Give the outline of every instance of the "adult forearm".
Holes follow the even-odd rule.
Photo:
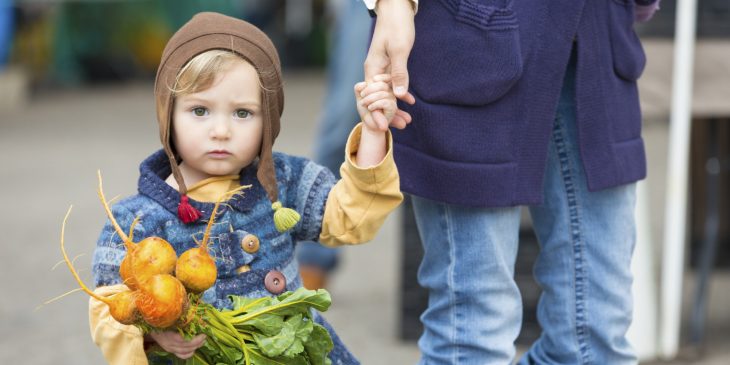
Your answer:
[[[409,0],[379,0],[376,6],[377,17],[372,40],[364,67],[366,80],[369,80],[377,74],[389,73],[392,77],[396,96],[403,97],[407,91],[408,83],[407,61],[415,39],[414,19],[415,11]]]

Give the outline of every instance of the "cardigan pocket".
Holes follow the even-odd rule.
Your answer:
[[[611,21],[609,27],[614,70],[618,76],[628,81],[636,81],[641,75],[644,69],[646,62],[646,57],[640,41],[633,27],[635,6],[634,0],[609,0],[609,16]]]
[[[494,102],[507,93],[522,75],[523,63],[521,52],[517,17],[511,6],[512,0],[445,0],[433,1],[422,2],[415,20],[417,32],[408,65],[412,90],[421,99],[430,103],[469,106],[481,106]]]

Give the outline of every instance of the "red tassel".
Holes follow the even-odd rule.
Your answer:
[[[182,195],[181,200],[178,206],[178,216],[183,222],[187,224],[196,222],[201,216],[201,212],[199,211],[190,204],[187,195]]]

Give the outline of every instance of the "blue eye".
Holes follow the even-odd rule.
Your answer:
[[[240,109],[236,111],[236,117],[243,119],[245,119],[249,117],[252,113],[249,111],[244,109]]]
[[[199,117],[204,116],[207,114],[207,109],[203,107],[196,107],[192,109],[192,111],[194,115]]]

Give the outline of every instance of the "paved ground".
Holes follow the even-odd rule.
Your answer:
[[[0,230],[5,236],[1,239],[0,276],[0,364],[100,364],[104,361],[89,338],[85,294],[75,293],[51,304],[39,306],[45,301],[76,287],[64,265],[54,268],[61,258],[58,245],[61,221],[69,203],[75,206],[67,230],[67,247],[72,256],[83,254],[76,262],[87,282],[91,283],[89,272],[90,256],[104,216],[95,194],[95,171],[103,170],[107,195],[127,195],[134,192],[139,161],[159,146],[150,83],[136,83],[60,92],[46,92],[34,98],[24,111],[0,112],[0,203]],[[397,341],[398,276],[399,250],[397,216],[390,218],[374,243],[344,250],[343,268],[331,284],[334,305],[327,315],[343,339],[364,364],[414,364],[419,357],[415,344]],[[287,101],[282,133],[277,142],[277,150],[309,156],[313,137],[313,124],[321,104],[323,79],[320,73],[288,74],[287,83]],[[730,364],[727,304],[730,280],[726,278],[714,283],[711,307],[712,341],[707,356],[679,362],[689,364]],[[666,123],[647,123],[646,135],[652,168],[660,172],[650,177],[652,211],[660,212],[663,195],[663,157],[666,152]],[[653,231],[658,232],[663,214],[656,214],[652,220]]]

